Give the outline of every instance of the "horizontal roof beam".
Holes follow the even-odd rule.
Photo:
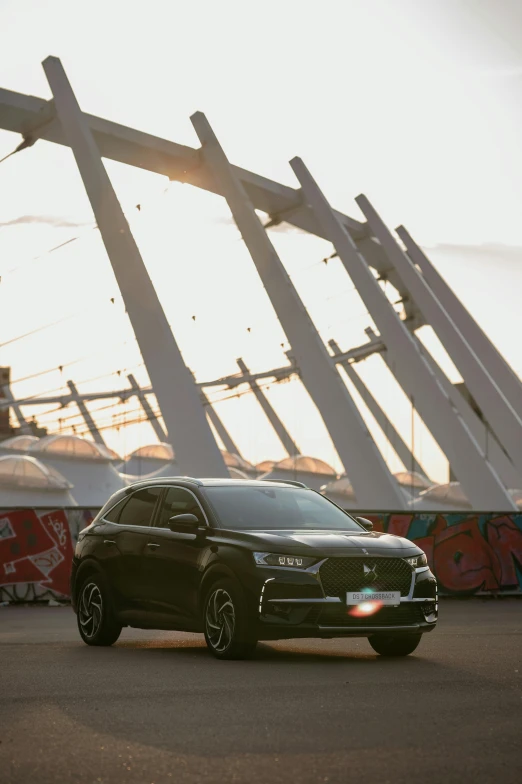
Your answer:
[[[123,401],[137,395],[149,395],[155,393],[151,386],[143,387],[135,386],[113,391],[108,391],[85,393],[78,393],[77,397],[69,393],[51,396],[33,397],[17,400],[10,400],[0,401],[0,410],[16,406],[34,406],[54,404],[58,404],[64,407],[78,400],[87,401],[101,400],[118,398]],[[227,376],[208,382],[200,382],[196,385],[202,388],[214,386],[220,386],[231,389],[241,385],[269,378],[279,381],[285,379],[298,372],[297,368],[293,365],[257,373],[239,374]]]
[[[220,188],[200,158],[199,150],[183,145],[91,115],[85,114],[102,157],[151,171],[166,176],[170,179],[190,184],[220,195]],[[242,168],[233,166],[255,208],[267,213],[275,223],[283,221],[314,235],[325,238],[324,234],[309,206],[302,203],[301,190],[284,185]],[[0,88],[0,129],[17,133],[32,140],[41,139],[66,146],[62,129],[55,113],[54,102]],[[404,296],[407,292],[381,247],[369,234],[368,225],[334,210],[334,212],[356,241],[367,262],[394,286]]]

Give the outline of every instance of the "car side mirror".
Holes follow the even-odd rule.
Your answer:
[[[175,515],[169,518],[168,523],[169,528],[176,528],[179,526],[185,526],[188,528],[196,528],[201,524],[195,514],[189,513],[184,513],[182,514]]]
[[[373,523],[369,520],[365,518],[361,517],[357,517],[356,519],[358,523],[364,527],[366,531],[372,531],[373,529]]]

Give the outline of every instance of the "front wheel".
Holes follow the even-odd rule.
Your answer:
[[[423,635],[405,634],[396,636],[380,635],[369,636],[368,640],[373,649],[380,655],[389,657],[406,656],[412,653],[417,647]]]
[[[226,578],[215,583],[208,592],[204,604],[204,615],[205,637],[207,645],[214,656],[220,659],[242,659],[249,658],[253,653],[257,644],[257,640],[252,621],[248,616],[247,608],[244,595],[241,586],[234,580]]]
[[[110,646],[119,638],[122,628],[113,615],[106,583],[101,574],[95,574],[87,577],[84,581],[79,592],[77,619],[78,627],[81,637],[86,644],[94,646]]]

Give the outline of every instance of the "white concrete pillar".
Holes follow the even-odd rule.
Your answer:
[[[512,407],[484,367],[481,361],[466,341],[421,274],[403,251],[396,240],[366,196],[360,195],[355,199],[367,219],[373,234],[377,238],[414,301],[443,344],[499,441],[505,449],[522,479],[522,422]]]
[[[469,403],[451,382],[418,337],[414,335],[414,339],[420,352],[428,363],[432,371],[449,398],[452,404],[467,426],[484,454],[502,480],[505,487],[509,489],[517,489],[520,482],[518,474],[506,453],[498,443],[493,435],[479,418]],[[412,395],[411,389],[400,379],[394,362],[386,351],[380,351],[381,357],[408,397]],[[382,338],[374,333],[370,327],[365,330],[372,342],[382,344]]]
[[[427,473],[418,461],[402,437],[358,374],[353,364],[346,359],[341,363],[341,365],[362,398],[388,441],[407,471],[414,471],[428,478]],[[334,339],[328,341],[335,355],[341,353],[340,348]]]
[[[264,393],[255,380],[251,379],[248,383],[255,397],[286,452],[290,456],[296,456],[300,454],[299,448],[294,441]],[[242,358],[238,358],[237,363],[243,375],[249,375],[249,370]]]
[[[75,384],[72,380],[68,380],[67,384],[71,393],[71,397],[78,408],[92,437],[95,442],[105,446],[105,442],[101,433],[98,429],[95,422],[84,401],[79,394]]]
[[[478,444],[506,487],[513,490],[517,489],[520,482],[519,476],[513,464],[493,435],[475,413],[468,402],[451,382],[416,335],[413,335],[419,349],[431,368],[439,383],[466,424]],[[381,357],[400,384],[395,364],[386,351],[381,351]],[[370,340],[381,343],[381,337],[376,334],[369,328],[365,330]],[[402,386],[405,392],[410,398],[412,393],[403,383]]]
[[[480,447],[501,478],[507,489],[522,489],[522,479],[504,450],[499,444],[494,435],[487,426],[477,415],[469,403],[455,386],[451,382],[419,339],[415,336],[421,351],[430,365],[439,382],[446,392],[452,403],[469,428]]]
[[[227,202],[291,346],[304,384],[320,413],[345,469],[353,485],[359,504],[363,507],[378,509],[400,509],[405,507],[404,498],[376,446],[357,408],[340,376],[255,211],[238,176],[230,164],[205,116],[198,112],[191,119],[202,145],[201,158],[212,174]]]
[[[181,469],[184,473],[199,476],[228,476],[228,472],[207,420],[195,382],[183,359],[102,161],[88,123],[79,106],[61,63],[57,58],[49,57],[44,61],[43,66],[54,97],[54,104],[66,140],[73,152],[118,284],[168,432],[168,440],[174,448]]]
[[[397,366],[401,385],[406,384],[414,396],[417,410],[450,461],[468,497],[475,508],[509,510],[514,509],[514,504],[493,467],[489,464],[469,430],[454,408],[426,362],[420,353],[412,337],[391,305],[347,231],[343,226],[302,161],[296,157],[290,163],[301,184],[306,201],[313,209],[325,232],[332,243],[375,323]]]
[[[489,374],[518,415],[522,420],[522,382],[491,341],[452,290],[408,232],[402,225],[395,230],[406,247],[410,260],[419,267],[427,283],[441,304],[447,312],[471,348],[479,358]]]

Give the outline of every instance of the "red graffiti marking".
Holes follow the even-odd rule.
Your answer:
[[[403,537],[407,537],[408,531],[413,518],[413,514],[392,514],[389,519],[387,528],[387,532],[390,534],[397,535]]]
[[[438,514],[429,535],[412,539],[426,553],[430,567],[437,577],[442,592],[459,593],[471,593],[482,591],[521,590],[522,584],[522,532],[511,515],[492,517],[486,521],[485,528],[481,530],[478,516],[471,516],[454,525],[449,525],[445,515]],[[417,519],[415,514],[373,515],[374,530],[385,530],[389,533],[409,538],[408,533],[411,529],[411,524]]]
[[[39,518],[34,510],[12,511],[0,516],[0,585],[11,585],[19,583],[38,583],[45,587],[64,595],[69,595],[69,581],[73,551],[70,530],[65,510],[60,510],[44,514]]]
[[[518,587],[518,581],[515,562],[522,568],[522,532],[510,517],[506,515],[488,521],[486,525],[486,536],[500,563],[501,575],[501,586],[506,587]]]

